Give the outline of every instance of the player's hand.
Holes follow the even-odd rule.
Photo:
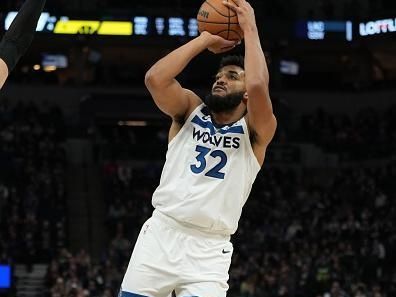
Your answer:
[[[201,34],[201,38],[205,38],[204,39],[206,43],[206,46],[208,50],[216,54],[222,53],[230,50],[234,48],[239,42],[227,40],[217,35],[212,34],[204,30]]]
[[[232,10],[237,14],[240,27],[245,32],[248,30],[257,28],[255,17],[254,9],[252,7],[246,0],[233,0],[231,1],[223,1],[223,4]]]

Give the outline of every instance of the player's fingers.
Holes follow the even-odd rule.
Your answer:
[[[241,40],[226,40],[228,41],[228,45],[226,45],[226,48],[233,48],[240,44],[241,44]]]
[[[219,52],[219,53],[223,53],[233,49],[233,47],[234,49],[236,45],[234,43],[234,45],[226,47],[221,48]]]
[[[222,1],[223,5],[224,5],[230,8],[235,8],[238,6],[235,4],[224,0]]]
[[[220,36],[218,36],[219,40],[221,40],[221,46],[223,47],[227,47],[234,46],[238,43],[234,40],[228,40]]]
[[[224,1],[223,0],[223,4],[227,7],[236,12],[240,11],[240,8],[234,4],[230,2]]]
[[[243,0],[232,0],[228,2],[234,2],[236,6],[241,7],[239,6],[249,4],[248,1],[244,0]]]
[[[221,45],[221,50],[225,49],[229,49],[233,48],[238,44],[234,41],[230,41],[232,42],[224,43]]]
[[[229,2],[234,2],[238,7],[240,3],[240,0],[232,0]],[[228,1],[227,0],[227,2],[228,2]]]

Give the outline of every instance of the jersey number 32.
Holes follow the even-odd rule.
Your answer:
[[[197,145],[196,150],[199,154],[195,157],[198,163],[190,166],[192,172],[196,174],[200,174],[200,173],[204,172],[207,166],[207,158],[216,158],[220,160],[214,167],[210,168],[206,171],[205,176],[212,177],[210,178],[224,179],[225,173],[221,172],[227,162],[227,155],[223,151],[219,150],[215,150],[211,151],[209,148]]]

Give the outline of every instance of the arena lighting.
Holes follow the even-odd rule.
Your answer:
[[[294,76],[299,74],[300,70],[300,65],[295,61],[281,60],[280,63],[280,72],[283,74],[288,75],[292,75]]]
[[[53,65],[48,65],[50,66],[44,66],[43,68],[44,72],[53,72],[57,70],[57,67]]]
[[[147,126],[147,122],[145,121],[119,121],[118,124],[120,126],[127,126],[142,127]]]
[[[384,19],[366,22],[367,23],[360,23],[359,26],[359,35],[362,37],[376,35],[382,35],[391,33],[396,32],[396,18],[390,18],[388,19]]]
[[[53,54],[43,53],[42,56],[41,66],[45,69],[49,67],[55,67],[55,70],[61,68],[67,68],[68,66],[68,59],[65,55],[61,54]]]

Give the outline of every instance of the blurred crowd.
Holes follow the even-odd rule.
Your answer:
[[[46,284],[47,290],[44,296],[59,297],[70,296],[77,297],[89,296],[112,297],[117,296],[111,288],[116,286],[115,280],[118,282],[121,272],[117,266],[116,260],[110,257],[106,261],[94,263],[91,259],[90,255],[84,250],[82,250],[74,256],[64,247],[54,256],[49,266],[46,278]],[[113,251],[109,248],[109,254]]]
[[[55,248],[66,245],[67,239],[65,178],[66,156],[62,144],[65,138],[62,113],[58,108],[44,104],[39,108],[36,104],[19,102],[16,106],[10,106],[4,97],[0,102],[0,244],[0,263],[11,263],[15,262],[28,264],[28,269],[33,262],[46,262]]]
[[[243,213],[238,232],[231,238],[235,248],[230,273],[230,287],[229,296],[238,297],[388,297],[396,295],[396,231],[392,223],[396,218],[395,194],[396,162],[391,162],[385,166],[374,168],[353,167],[335,172],[299,172],[293,169],[264,168],[259,175]],[[100,260],[93,263],[84,252],[73,256],[65,251],[51,264],[48,277],[48,283],[53,296],[63,296],[61,292],[80,292],[81,296],[115,296],[120,284],[141,225],[151,214],[151,195],[158,182],[161,167],[156,164],[148,163],[140,168],[125,162],[107,162],[103,169],[106,188],[107,218],[107,228],[113,236],[108,249]]]
[[[304,114],[299,117],[293,116],[293,111],[281,100],[274,96],[273,105],[279,124],[273,141],[273,145],[268,148],[268,161],[272,162],[271,153],[277,150],[278,154],[280,145],[284,149],[292,144],[306,143],[315,145],[325,152],[337,155],[340,161],[358,161],[389,158],[396,149],[396,104],[385,110],[380,110],[368,107],[360,109],[353,115],[342,113],[330,113],[321,108],[311,113]],[[95,158],[100,159],[113,160],[148,159],[162,160],[167,147],[168,137],[167,125],[148,122],[141,126],[113,125],[91,125],[90,130],[90,136],[95,145]]]
[[[105,229],[109,235],[109,245],[105,247],[102,256],[98,259],[92,260],[90,256],[83,250],[74,255],[66,249],[60,250],[58,255],[51,261],[46,279],[48,297],[75,296],[108,297],[117,295],[124,274],[135,242],[137,238],[140,227],[152,212],[151,203],[151,195],[158,180],[159,169],[156,165],[152,164],[146,168],[132,170],[130,165],[117,162],[106,162],[103,168],[103,172],[107,214]]]
[[[128,160],[136,158],[137,159],[162,160],[167,147],[168,139],[168,128],[164,127],[164,123],[159,124],[155,123],[146,123],[148,124],[135,126],[117,125],[119,126],[108,125],[104,126],[100,125],[92,125],[89,129],[89,135],[94,144],[95,149],[94,153],[95,159],[116,160]]]
[[[324,149],[325,151],[336,153],[343,159],[347,160],[354,159],[358,159],[362,160],[388,157],[395,151],[396,145],[396,107],[395,105],[384,111],[379,111],[372,108],[367,108],[359,110],[353,117],[345,114],[331,114],[320,108],[315,112],[302,117],[298,131],[294,131],[292,136],[297,138],[298,141],[313,143]]]
[[[392,223],[396,217],[395,191],[396,163],[390,163],[385,166],[372,169],[357,167],[326,173],[313,171],[297,174],[290,170],[270,169],[263,169],[258,178],[241,220],[239,232],[234,237],[236,252],[231,270],[231,294],[247,296],[349,296],[353,297],[370,296],[394,296],[396,292],[396,272],[395,268],[396,232]]]

